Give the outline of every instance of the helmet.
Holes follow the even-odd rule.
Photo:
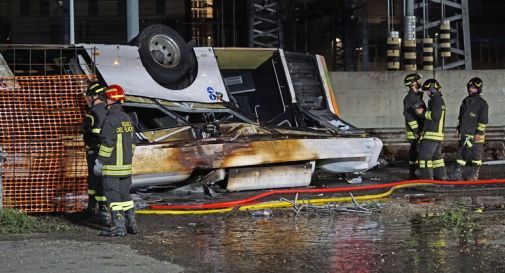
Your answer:
[[[441,89],[441,86],[437,80],[433,79],[429,79],[425,81],[422,86],[422,90],[426,92],[427,91],[429,91],[430,94],[434,94],[435,93]]]
[[[411,73],[413,74],[409,74],[405,77],[404,82],[405,86],[409,87],[415,83],[422,78],[422,76],[416,73]]]
[[[104,91],[106,90],[106,86],[103,84],[99,82],[92,82],[88,87],[85,94],[87,96],[92,96],[103,95]]]
[[[471,88],[469,87],[473,86],[477,89],[479,94],[482,92],[483,82],[479,77],[475,77],[471,79],[470,79],[468,83],[467,84],[467,88]]]
[[[107,89],[105,93],[105,97],[113,101],[119,102],[123,102],[126,98],[125,93],[122,87],[118,85],[110,85]]]

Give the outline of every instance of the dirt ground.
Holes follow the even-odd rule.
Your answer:
[[[363,203],[381,207],[382,211],[368,212],[342,212],[315,210],[303,210],[296,216],[292,209],[274,210],[271,215],[257,216],[250,212],[199,216],[137,215],[140,234],[121,238],[105,238],[98,236],[99,231],[96,227],[81,221],[77,215],[53,216],[38,216],[43,221],[54,221],[64,228],[54,228],[48,232],[19,235],[0,235],[0,260],[1,272],[223,272],[505,272],[505,188],[489,186],[485,187],[447,188],[443,187],[398,191],[392,198],[376,203]],[[372,171],[363,176],[364,182],[398,181],[406,176],[404,165],[399,165]],[[482,178],[505,178],[504,166],[488,166],[483,169]],[[352,203],[344,206],[353,208]]]
[[[105,241],[86,241],[82,239],[93,235],[82,232],[81,236],[76,237],[68,235],[66,239],[56,239],[57,235],[47,234],[36,236],[30,236],[16,237],[1,242],[0,247],[0,262],[3,272],[102,272],[108,273],[141,272],[182,272],[182,268],[169,262],[164,261],[160,261],[148,256],[139,254],[127,244],[119,244]]]

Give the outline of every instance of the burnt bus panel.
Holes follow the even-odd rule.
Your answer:
[[[195,169],[213,169],[242,167],[305,161],[322,160],[326,159],[331,160],[331,164],[351,162],[357,167],[347,170],[351,172],[365,171],[375,166],[383,143],[376,138],[348,138],[338,137],[314,138],[299,136],[286,139],[286,136],[278,136],[266,134],[242,138],[238,138],[234,141],[225,137],[196,141],[189,145],[183,145],[171,142],[137,146],[133,163],[133,174],[151,174],[161,172],[189,172]],[[152,158],[156,158],[157,164],[152,164]]]

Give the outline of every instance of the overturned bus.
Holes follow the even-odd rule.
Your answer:
[[[107,84],[120,84],[128,95],[124,108],[136,125],[137,134],[141,142],[137,147],[133,162],[133,187],[141,187],[171,184],[186,181],[196,172],[203,175],[205,184],[224,180],[228,191],[304,186],[309,185],[316,169],[334,173],[348,173],[363,172],[377,165],[382,146],[381,140],[372,137],[339,118],[338,106],[331,87],[324,58],[318,55],[295,53],[277,49],[194,47],[191,43],[187,43],[174,31],[166,26],[154,25],[145,29],[132,45],[81,44],[68,46],[28,45],[0,45],[0,60],[7,64],[1,72],[3,76],[65,74],[94,77]],[[67,160],[62,164],[73,164]]]

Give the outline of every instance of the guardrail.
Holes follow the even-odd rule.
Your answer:
[[[405,136],[405,128],[370,128],[368,129],[363,129],[370,135],[379,138],[383,141],[384,144],[393,144],[408,143]],[[486,128],[486,142],[490,142],[495,141],[505,142],[505,126],[491,126]],[[456,131],[455,127],[445,128],[445,142],[450,143],[452,142],[457,143]]]
[[[382,140],[384,144],[382,156],[386,161],[391,162],[398,160],[407,160],[408,154],[408,142],[405,135],[405,128],[369,128],[363,130],[367,133]],[[486,129],[486,140],[484,148],[485,151],[484,160],[501,160],[505,159],[505,126],[491,126]],[[456,131],[455,127],[450,127],[445,129],[445,138],[443,151],[445,155],[445,160],[454,160],[456,156],[458,140],[456,135]]]

